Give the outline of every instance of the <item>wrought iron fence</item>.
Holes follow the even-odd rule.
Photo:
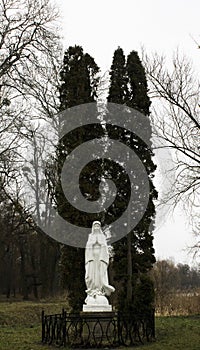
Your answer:
[[[74,314],[68,313],[63,309],[61,314],[50,315],[46,315],[42,311],[42,343],[53,344],[60,346],[66,346],[83,348],[102,347],[116,347],[121,345],[130,346],[141,344],[154,340],[155,334],[154,309],[148,316],[136,315],[129,315],[117,312],[105,313],[86,313]]]

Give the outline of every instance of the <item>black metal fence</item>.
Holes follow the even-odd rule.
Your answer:
[[[105,313],[88,313],[72,314],[68,313],[63,309],[61,314],[46,315],[42,312],[42,343],[53,344],[59,346],[66,346],[83,348],[102,347],[116,347],[121,345],[130,346],[141,344],[151,341],[155,339],[155,333],[154,310],[145,317],[141,315],[128,315],[117,312]]]

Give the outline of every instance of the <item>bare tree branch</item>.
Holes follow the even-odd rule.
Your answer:
[[[155,149],[168,148],[171,152],[172,161],[173,165],[169,171],[173,172],[175,179],[171,184],[171,188],[168,190],[164,199],[165,202],[172,201],[176,205],[181,202],[186,206],[190,213],[190,216],[194,218],[193,227],[199,219],[199,215],[195,215],[200,206],[200,145],[200,85],[197,79],[191,63],[185,56],[181,56],[178,51],[175,53],[170,66],[166,64],[165,57],[154,54],[151,58],[143,51],[143,59],[146,71],[149,81],[149,94],[153,101],[152,123],[155,140]]]

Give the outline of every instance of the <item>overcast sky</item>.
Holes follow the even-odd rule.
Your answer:
[[[195,69],[200,73],[200,51],[191,36],[200,44],[200,30],[199,26],[200,8],[200,0],[170,0],[166,1],[160,0],[122,0],[103,0],[99,1],[91,0],[55,0],[60,7],[62,18],[63,37],[64,49],[71,45],[81,45],[83,49],[93,56],[96,62],[100,67],[103,73],[108,70],[111,64],[114,51],[118,46],[122,47],[126,55],[133,50],[139,51],[142,45],[148,53],[152,52],[165,53],[169,59],[177,48],[192,59]],[[191,263],[191,258],[185,249],[193,243],[191,228],[180,207],[172,216],[167,215],[167,209],[164,215],[157,220],[157,226],[155,232],[154,246],[156,250],[156,256],[162,258],[173,258],[175,262]],[[160,179],[158,186],[165,186],[164,179]]]

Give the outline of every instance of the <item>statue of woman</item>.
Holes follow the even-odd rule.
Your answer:
[[[109,263],[109,255],[108,248],[105,236],[101,229],[101,223],[98,221],[94,221],[92,227],[92,231],[88,238],[85,251],[85,280],[87,288],[86,292],[88,296],[86,299],[86,304],[94,302],[96,303],[98,298],[97,296],[101,296],[110,295],[115,290],[114,287],[110,286],[108,280],[108,271],[107,271]],[[103,298],[99,298],[99,300],[103,300]],[[105,297],[104,300],[108,301]]]

